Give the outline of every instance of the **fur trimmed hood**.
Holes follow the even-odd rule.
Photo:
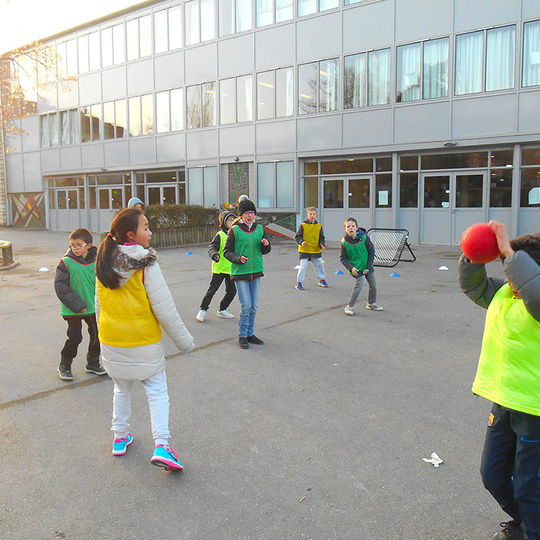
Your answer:
[[[127,244],[125,245],[117,245],[112,255],[111,264],[114,270],[120,277],[120,286],[126,283],[136,271],[140,270],[157,262],[157,253],[151,248],[144,248],[138,244]]]

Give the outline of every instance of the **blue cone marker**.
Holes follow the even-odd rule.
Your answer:
[[[188,251],[187,250],[186,255],[192,255],[192,252]]]
[[[390,277],[400,277],[400,274],[396,272],[394,272],[390,274]]]
[[[344,272],[340,270],[339,270],[335,272],[335,275],[344,275]]]

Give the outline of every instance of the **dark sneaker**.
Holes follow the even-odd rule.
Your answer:
[[[296,289],[300,291],[304,291],[305,290],[302,284],[302,282],[297,282],[297,284],[295,286]]]
[[[248,343],[259,345],[263,345],[264,343],[264,341],[254,335],[250,336],[249,335],[247,339]]]
[[[249,347],[248,338],[244,337],[239,337],[239,347],[242,349],[248,349]]]
[[[74,378],[70,368],[62,365],[60,365],[57,369],[59,376],[59,378],[66,381],[70,381]]]
[[[500,523],[502,530],[494,534],[491,538],[491,540],[524,540],[525,537],[520,523],[514,520],[509,521]]]
[[[106,370],[99,364],[95,365],[87,365],[85,371],[88,373],[92,373],[98,375],[104,375],[106,374]]]

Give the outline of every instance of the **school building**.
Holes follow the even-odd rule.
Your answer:
[[[25,135],[6,138],[5,166],[9,225],[67,231],[81,225],[95,231],[107,231],[113,215],[134,194],[149,204],[186,203],[220,208],[224,201],[235,202],[238,193],[248,193],[261,213],[303,219],[305,206],[317,206],[328,240],[340,239],[346,216],[355,216],[363,227],[407,228],[414,243],[451,245],[459,242],[462,231],[472,223],[496,219],[506,224],[512,236],[540,230],[540,1],[534,0],[177,0],[145,2],[45,39],[56,51],[60,84],[44,72],[37,84],[37,114],[20,122]]]

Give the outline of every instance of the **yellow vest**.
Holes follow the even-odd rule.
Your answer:
[[[124,285],[117,289],[106,288],[97,278],[97,291],[100,305],[99,328],[99,340],[106,345],[121,347],[130,347],[147,345],[159,342],[162,336],[161,327],[152,310],[143,281],[143,270],[137,270]]]
[[[540,323],[527,310],[522,299],[515,299],[509,285],[505,284],[497,291],[490,304],[487,311],[481,354],[475,379],[472,389],[474,393],[504,407],[540,417]]]
[[[311,224],[303,222],[301,225],[303,229],[303,237],[306,244],[305,248],[298,244],[298,251],[304,253],[321,253],[321,249],[319,243],[320,232],[322,227],[320,223]]]

